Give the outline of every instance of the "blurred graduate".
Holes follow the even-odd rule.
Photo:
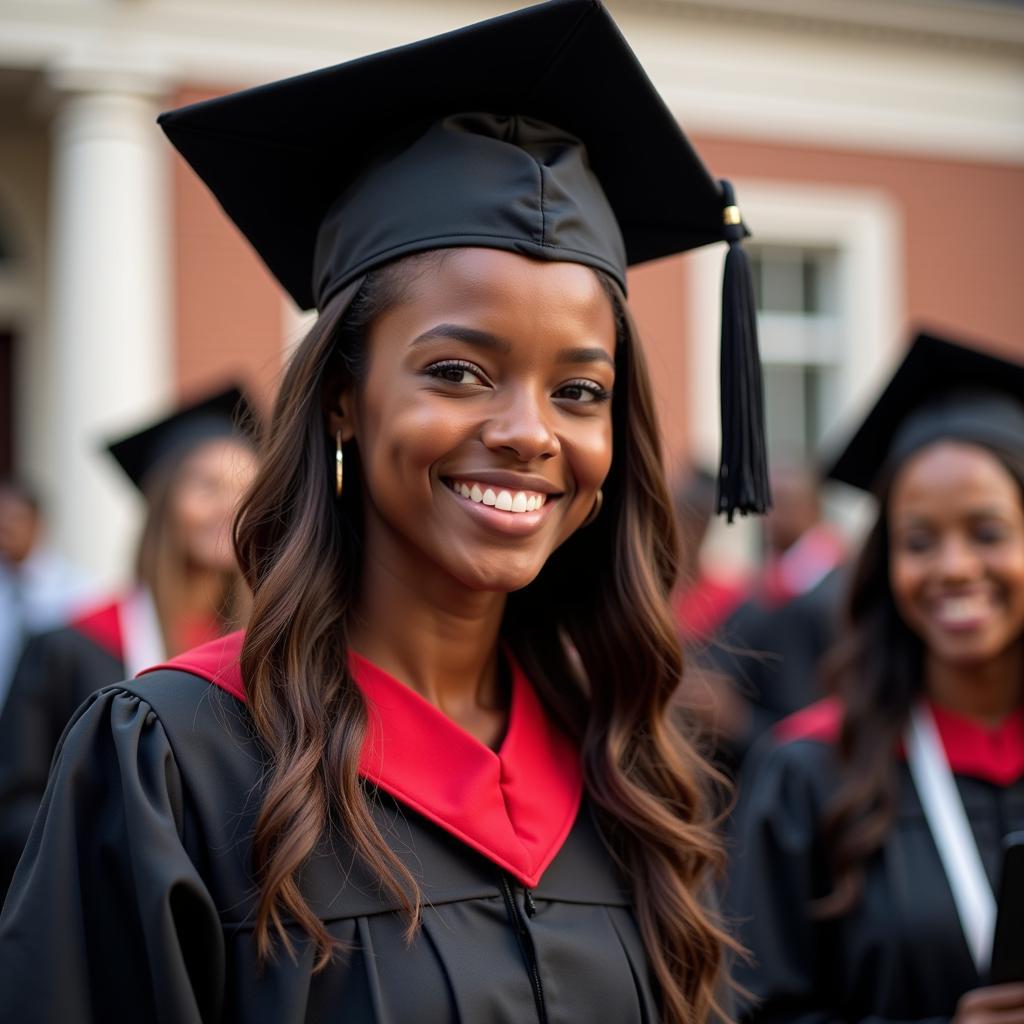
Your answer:
[[[42,797],[52,757],[65,727],[78,706],[93,692],[166,658],[240,627],[248,608],[248,593],[237,567],[231,540],[231,520],[255,470],[255,440],[242,423],[252,424],[252,413],[239,390],[232,388],[182,407],[109,446],[109,452],[145,500],[146,513],[136,555],[134,586],[126,593],[84,610],[67,625],[30,638],[19,661],[0,720],[0,900],[6,891]]]
[[[830,476],[878,496],[879,516],[851,571],[845,621],[829,669],[835,695],[782,722],[773,742],[754,752],[739,806],[732,901],[753,959],[738,978],[759,999],[745,1013],[749,1021],[943,1021],[999,1023],[1024,1020],[1024,984],[992,984],[989,975],[1004,838],[1024,823],[1024,366],[937,337],[921,335],[833,468]]]

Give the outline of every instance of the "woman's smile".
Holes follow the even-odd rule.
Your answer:
[[[938,628],[950,633],[969,633],[982,629],[1005,605],[1005,601],[1000,601],[997,588],[985,586],[975,588],[966,592],[941,593],[930,598],[928,605],[931,617]]]
[[[475,522],[487,528],[515,536],[523,536],[532,533],[545,522],[558,495],[550,495],[540,491],[499,487],[478,479],[467,478],[446,478],[444,482],[462,511],[473,518]]]
[[[533,512],[543,506],[547,495],[522,491],[511,492],[503,489],[497,491],[476,482],[456,481],[448,481],[453,491],[474,503],[493,507],[499,511],[513,513]]]

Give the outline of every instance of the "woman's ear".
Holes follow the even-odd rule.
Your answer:
[[[350,441],[356,433],[354,412],[355,408],[354,395],[352,391],[348,389],[336,391],[336,396],[327,411],[327,425],[330,436],[335,439],[340,431],[342,442]]]

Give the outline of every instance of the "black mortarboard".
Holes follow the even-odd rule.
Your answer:
[[[1024,452],[1024,365],[995,356],[976,347],[920,332],[885,389],[827,473],[828,477],[868,491],[915,451],[935,441],[949,439],[1004,446]]]
[[[151,471],[168,457],[181,455],[205,441],[222,437],[247,436],[254,422],[252,409],[242,392],[235,386],[178,409],[169,415],[148,425],[129,436],[110,443],[106,447],[133,483],[142,491]]]
[[[750,274],[739,243],[746,233],[729,184],[712,179],[599,0],[551,0],[542,4],[397,49],[165,113],[159,123],[300,307],[321,309],[344,286],[380,264],[414,252],[460,246],[500,248],[544,259],[576,261],[608,272],[625,289],[626,266],[718,241],[730,242],[723,293],[723,450],[719,505],[726,512],[763,511],[769,500],[764,454],[763,397]]]

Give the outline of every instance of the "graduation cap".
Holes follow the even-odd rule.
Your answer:
[[[246,436],[248,424],[253,423],[253,410],[238,387],[230,388],[178,409],[169,415],[148,425],[129,436],[110,443],[106,446],[128,477],[140,490],[144,490],[148,475],[159,464],[170,457],[181,455],[206,441],[220,438]]]
[[[411,253],[450,247],[479,246],[586,264],[610,274],[625,290],[627,266],[722,240],[729,243],[723,292],[722,410],[723,438],[719,509],[728,513],[764,510],[770,502],[764,446],[763,392],[749,267],[739,243],[747,234],[730,186],[710,176],[604,7],[598,0],[553,0],[390,51],[164,113],[158,123],[299,306],[320,309],[345,286],[375,267]]]
[[[841,454],[835,459],[826,475],[868,492],[895,467],[920,448],[939,440],[954,440],[1006,446],[1024,451],[1024,364],[1008,361],[974,347],[926,333],[918,333],[902,363]]]

